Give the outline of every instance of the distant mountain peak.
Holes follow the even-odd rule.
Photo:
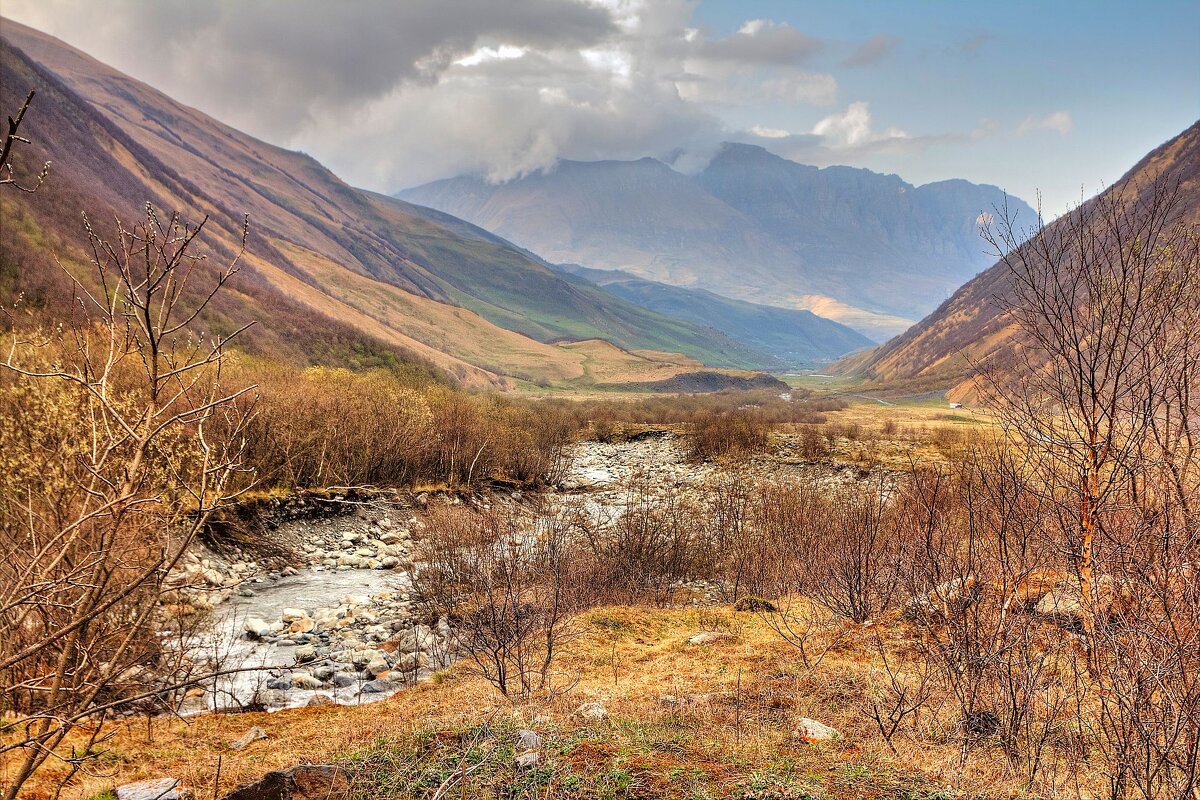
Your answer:
[[[704,169],[691,176],[653,158],[631,161],[561,162],[558,170],[485,189],[444,180],[404,191],[397,196],[463,217],[555,262],[573,262],[596,268],[625,270],[645,279],[706,290],[754,302],[810,309],[855,326],[870,337],[888,338],[931,310],[988,263],[978,236],[978,215],[1003,199],[998,189],[956,180],[917,188],[897,177],[854,167],[818,167],[792,162],[755,143],[725,142]]]

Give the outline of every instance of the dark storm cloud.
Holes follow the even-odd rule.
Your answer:
[[[530,47],[586,47],[600,42],[617,30],[609,12],[597,5],[557,0],[368,0],[333,4],[287,0],[159,0],[112,0],[103,4],[82,0],[40,0],[26,16],[54,18],[53,32],[71,41],[100,41],[93,53],[175,95],[266,137],[289,138],[316,115],[342,113],[410,81],[433,81],[453,62],[485,39]]]

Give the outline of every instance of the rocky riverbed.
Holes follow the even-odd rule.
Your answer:
[[[390,695],[409,682],[422,679],[448,662],[453,633],[445,620],[430,618],[412,588],[414,549],[429,505],[464,502],[454,495],[352,495],[348,493],[279,499],[260,516],[253,536],[220,543],[195,543],[172,575],[172,612],[210,614],[202,649],[221,669],[244,668],[248,671],[217,680],[188,698],[184,711],[262,707],[273,709],[309,704],[369,702]],[[574,447],[561,483],[538,499],[552,503],[581,503],[598,518],[618,515],[634,496],[698,498],[705,484],[723,477],[718,465],[689,463],[672,432],[652,431],[624,442],[583,442]],[[804,472],[812,479],[832,484],[854,478],[851,473],[790,462],[767,456],[739,469],[738,480],[754,480]],[[506,492],[466,502],[521,504],[533,499],[519,492]],[[712,587],[697,587],[699,600],[712,599]]]
[[[273,558],[251,558],[248,546],[215,548],[197,542],[173,574],[178,610],[210,612],[211,623],[200,648],[220,670],[246,669],[193,693],[183,710],[255,707],[280,708],[306,704],[367,702],[387,696],[408,682],[422,678],[444,663],[449,627],[420,613],[411,585],[413,531],[421,526],[419,506],[388,497],[365,500],[331,496],[298,511],[294,503],[267,516],[261,536],[269,537]]]

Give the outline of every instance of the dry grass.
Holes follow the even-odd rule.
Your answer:
[[[494,766],[479,770],[465,797],[640,797],[645,798],[702,797],[1021,797],[1020,779],[1009,773],[1001,753],[977,752],[961,767],[959,744],[926,722],[896,738],[898,754],[893,757],[860,709],[863,696],[878,670],[870,627],[848,626],[841,644],[813,672],[803,671],[791,651],[757,615],[718,609],[654,609],[618,607],[593,610],[580,618],[583,634],[557,665],[559,691],[517,704],[506,703],[484,680],[456,667],[378,704],[360,707],[329,707],[233,716],[207,715],[188,722],[159,719],[149,729],[143,721],[115,727],[101,763],[106,774],[89,777],[65,790],[67,800],[85,799],[117,783],[166,775],[178,777],[204,797],[212,795],[219,760],[222,791],[270,770],[304,761],[358,763],[365,796],[429,797],[437,775],[450,775],[464,756],[492,759]],[[535,728],[547,741],[542,768],[529,775],[511,767],[512,732],[525,725]],[[792,737],[796,720],[804,715],[840,728],[842,740],[811,746]],[[271,737],[237,753],[226,746],[255,724],[263,727]],[[587,723],[573,713],[581,703],[602,701],[611,716],[601,723]],[[702,629],[724,630],[730,637],[707,645],[690,645],[686,640]],[[884,637],[897,651],[905,648],[905,629],[896,623],[885,626]],[[46,797],[54,771],[48,768],[28,794],[30,800]],[[779,794],[759,793],[773,787],[784,790]]]

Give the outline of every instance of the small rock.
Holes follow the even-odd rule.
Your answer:
[[[746,596],[738,600],[734,606],[734,610],[740,612],[760,612],[773,613],[777,611],[776,606],[770,601],[760,597],[750,596]]]
[[[302,609],[294,608],[284,608],[281,614],[281,621],[285,623],[290,623],[300,619],[308,618],[308,613]]]
[[[312,645],[304,645],[296,648],[294,655],[298,662],[305,662],[310,661],[315,659],[317,654],[316,648]]]
[[[540,761],[540,754],[535,750],[531,750],[522,754],[515,759],[516,767],[520,769],[531,769],[539,765]]]
[[[177,778],[164,778],[147,780],[126,784],[116,788],[116,795],[119,800],[183,800],[192,796],[190,791],[180,787]]]
[[[249,729],[243,736],[229,744],[230,749],[237,751],[243,750],[255,741],[268,738],[268,735],[264,729],[255,725]]]
[[[542,738],[535,731],[528,729],[521,729],[517,734],[520,747],[524,750],[541,750],[543,743]]]
[[[795,737],[809,743],[832,740],[840,738],[840,733],[834,728],[808,718],[800,718],[794,733]]]
[[[336,703],[331,696],[324,694],[314,694],[308,701],[306,705],[310,707],[333,705]]]
[[[582,705],[578,708],[576,713],[588,721],[600,721],[608,717],[608,712],[600,702],[589,702]]]
[[[729,640],[734,638],[733,634],[726,632],[705,631],[697,634],[688,639],[688,643],[694,645],[705,645],[717,642]]]
[[[286,770],[269,772],[259,780],[240,786],[224,796],[223,800],[350,800],[352,795],[349,777],[342,768],[330,765],[301,765]]]

